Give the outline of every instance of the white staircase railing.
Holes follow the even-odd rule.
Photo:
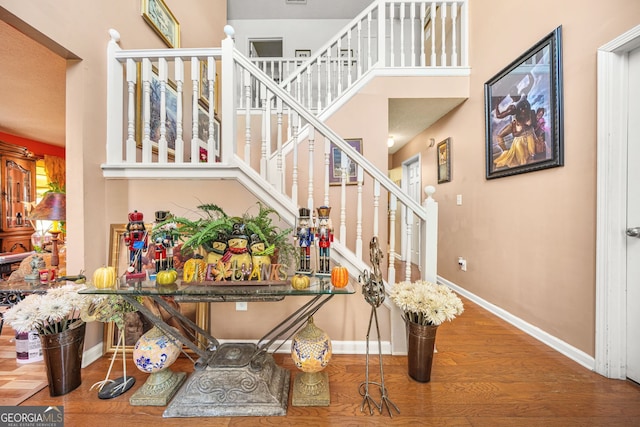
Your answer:
[[[319,206],[331,204],[335,236],[331,257],[355,274],[370,266],[366,248],[372,236],[380,236],[381,249],[388,254],[387,283],[412,279],[409,262],[403,273],[395,270],[397,252],[408,253],[414,239],[420,239],[422,276],[428,280],[436,281],[437,239],[437,205],[431,196],[434,190],[430,187],[424,206],[412,199],[387,177],[386,173],[354,149],[287,90],[287,86],[277,82],[234,48],[231,29],[226,28],[228,36],[219,48],[187,49],[123,50],[118,46],[119,34],[112,30],[108,50],[108,74],[106,163],[101,166],[106,178],[201,178],[208,179],[235,178],[265,202],[278,208],[285,220],[294,226],[298,207],[307,207],[313,212]],[[331,149],[340,153],[338,166],[339,186],[329,186]],[[402,327],[394,317],[391,325],[396,342],[402,347]],[[404,251],[396,246],[396,226],[406,235]],[[260,109],[252,108],[250,101],[259,87]],[[292,149],[285,152],[282,143],[292,136]],[[413,225],[420,223],[421,235],[412,236]],[[217,71],[221,72],[222,90],[217,91]],[[399,208],[407,213],[401,218],[397,213]],[[267,161],[273,155],[278,160],[274,163]],[[389,207],[381,212],[386,200]],[[247,101],[240,103],[239,94]]]
[[[224,40],[222,48],[202,49],[120,50],[117,33],[113,32],[109,45],[107,161],[103,168],[105,177],[191,177],[216,178],[242,175],[242,182],[287,212],[283,217],[293,223],[299,206],[312,210],[332,200],[336,242],[333,257],[359,271],[370,264],[364,249],[373,235],[387,236],[387,219],[391,230],[402,220],[408,248],[414,238],[424,239],[423,248],[431,241],[432,248],[424,250],[423,266],[431,266],[434,279],[436,242],[429,236],[411,236],[412,224],[418,220],[424,233],[437,233],[437,219],[428,221],[426,210],[406,194],[376,166],[358,152],[249,60],[235,49],[231,37]],[[234,89],[237,75],[243,75],[245,98],[251,97],[251,88],[261,86],[263,100],[272,99],[259,110],[237,108]],[[393,283],[396,277],[395,254],[399,251],[392,236],[381,240],[383,250],[389,254],[388,281]],[[339,187],[329,187],[329,163],[330,147],[340,151]],[[216,75],[217,63],[221,63],[223,86],[220,111],[223,117],[222,132],[216,128]],[[310,130],[293,145],[293,149],[286,155],[281,146],[288,126],[293,130],[294,139],[304,125]],[[389,200],[389,215],[380,214],[381,201]],[[266,158],[273,153],[279,159],[272,171]],[[404,218],[398,218],[396,211],[403,205],[407,214]],[[356,194],[347,186],[347,182],[355,182]],[[204,93],[210,101],[207,106],[200,98]],[[403,277],[411,278],[408,267]],[[351,203],[355,196],[356,206]]]
[[[346,91],[365,74],[374,68],[401,69],[447,68],[466,67],[468,63],[468,0],[429,1],[425,0],[377,0],[372,3],[310,57],[303,61],[299,58],[251,58],[262,71],[271,76],[292,96],[309,111],[319,114]],[[248,100],[253,108],[260,108],[261,87],[252,87],[252,98],[240,98],[242,108]]]

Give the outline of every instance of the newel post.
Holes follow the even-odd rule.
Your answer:
[[[422,240],[424,242],[423,259],[423,279],[430,282],[437,283],[437,259],[438,237],[438,203],[434,200],[432,196],[435,192],[435,187],[431,186],[426,186],[424,190],[427,196],[423,203],[423,206],[426,212],[426,222],[422,232],[423,233]]]
[[[118,44],[120,40],[120,34],[114,29],[109,29],[110,40],[107,47],[107,115],[108,119],[106,125],[106,164],[115,164],[122,163],[123,107],[123,86],[124,82],[122,66],[116,58],[116,52],[122,50]]]
[[[234,92],[236,85],[234,71],[234,42],[233,38],[235,31],[232,26],[226,25],[223,30],[227,36],[222,42],[222,60],[221,93],[222,100],[221,111],[222,115],[221,146],[221,162],[226,163],[231,162],[237,149],[236,134],[237,121],[234,109]]]

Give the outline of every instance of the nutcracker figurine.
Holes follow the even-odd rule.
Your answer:
[[[299,208],[299,219],[296,231],[295,240],[296,238],[299,248],[299,267],[296,273],[308,274],[312,274],[310,258],[311,260],[310,252],[310,248],[314,239],[314,231],[310,224],[310,210],[306,208]]]
[[[329,217],[331,208],[327,206],[322,206],[317,209],[318,215],[318,224],[316,236],[319,248],[319,258],[318,275],[330,275],[330,247],[334,237],[330,219]]]
[[[143,214],[135,210],[128,214],[128,222],[124,236],[124,242],[128,245],[129,253],[129,258],[128,277],[137,277],[142,271],[142,252],[147,249],[148,237],[143,218]]]
[[[155,269],[156,273],[162,270],[173,268],[173,253],[175,245],[175,242],[172,231],[176,228],[176,223],[166,223],[157,228],[161,233],[154,233],[155,237]],[[161,223],[165,222],[171,218],[171,213],[168,211],[155,211],[155,219],[156,223]]]

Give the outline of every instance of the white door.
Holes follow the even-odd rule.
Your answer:
[[[419,204],[421,204],[421,179],[419,158],[416,159],[407,165],[408,185],[407,189],[409,196]],[[420,253],[421,241],[420,224],[418,219],[415,215],[412,219],[411,240],[410,257],[411,263],[420,266]]]
[[[629,83],[628,149],[627,202],[627,253],[627,335],[626,339],[627,347],[627,378],[640,383],[640,243],[640,105],[640,47],[629,53],[629,67],[628,71]]]

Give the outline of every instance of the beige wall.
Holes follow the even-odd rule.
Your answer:
[[[112,27],[120,32],[122,48],[164,48],[164,43],[142,18],[140,1],[114,0],[107,2],[97,2],[66,0],[43,0],[35,2],[0,0],[2,18],[23,31],[35,30],[37,38],[47,38],[81,59],[68,63],[66,90],[66,142],[68,206],[67,210],[68,238],[68,272],[76,272],[82,269],[89,272],[106,263],[110,220],[107,214],[112,209],[120,209],[122,219],[114,222],[126,222],[126,214],[136,203],[129,204],[125,194],[108,187],[123,188],[122,183],[106,183],[99,165],[105,161],[106,121],[106,47],[109,40],[108,31]],[[218,47],[224,37],[223,28],[226,22],[226,0],[194,0],[190,1],[166,0],[168,6],[182,25],[181,31],[182,47]],[[102,339],[100,325],[89,325],[86,347],[94,345]]]
[[[399,166],[403,160],[422,150],[424,183],[437,183],[435,148],[424,151],[425,144],[432,137],[439,141],[452,137],[452,182],[438,185],[436,195],[440,211],[438,272],[441,276],[590,355],[594,356],[595,317],[596,141],[596,52],[599,47],[638,24],[640,3],[634,0],[613,0],[602,9],[594,2],[541,0],[524,9],[522,2],[488,0],[470,2],[470,64],[472,69],[470,99],[419,135],[393,158],[392,166]],[[485,180],[484,83],[559,25],[562,25],[564,78],[564,139],[565,167],[556,168],[493,180]],[[456,268],[458,255],[468,259],[468,272],[462,272]],[[458,193],[463,196],[463,206],[455,206]]]

